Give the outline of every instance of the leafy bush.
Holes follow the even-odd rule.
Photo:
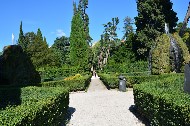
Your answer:
[[[112,88],[110,89],[118,88],[118,80],[119,82],[118,77],[115,76],[110,74],[102,74],[100,73],[98,74],[100,78],[104,84],[107,88],[108,89],[109,89]]]
[[[172,63],[174,59],[171,58],[170,49],[170,37],[168,35],[164,34],[162,36],[158,37],[156,41],[157,45],[155,49],[153,49],[152,56],[152,72],[153,74],[157,74],[168,73],[173,72],[172,68],[173,69]],[[190,60],[188,49],[186,45],[178,34],[179,33],[175,33],[171,36],[173,36],[177,43],[180,48],[181,54],[182,52],[181,56],[182,56],[180,60],[181,65],[180,70],[182,73],[184,70],[184,68],[185,64],[189,62]]]
[[[171,126],[186,126],[190,125],[190,95],[185,93],[184,93],[183,89],[184,81],[184,75],[182,74],[170,74],[172,75],[155,81],[149,82],[145,82],[139,85],[135,85],[134,88],[134,101],[137,108],[140,113],[144,116],[150,120],[151,125],[156,126],[164,125]]]
[[[62,87],[69,88],[69,91],[79,91],[84,90],[88,87],[90,83],[91,75],[87,75],[73,80],[62,80],[56,81],[44,82],[40,84],[44,87]]]
[[[77,67],[73,67],[66,65],[59,68],[57,67],[49,67],[39,68],[38,70],[40,74],[41,78],[41,81],[44,82],[56,80],[61,80],[66,77],[73,76],[78,73],[79,68]]]
[[[0,109],[3,109],[7,107],[5,106],[20,105],[21,103],[20,95],[21,93],[21,89],[17,87],[7,86],[0,86]]]
[[[133,73],[128,74],[126,73],[127,74],[123,74],[121,75],[125,76],[126,80],[127,80],[126,85],[128,88],[133,88],[134,83],[135,84],[139,84],[143,82],[149,81],[153,81],[159,79],[165,78],[166,77],[171,76],[171,74],[155,75],[150,75],[146,74],[142,76],[132,76],[130,75],[135,75],[135,73],[131,74]],[[113,88],[118,88],[119,84],[119,81],[118,76],[121,74],[107,74],[99,73],[98,76],[99,74],[100,78],[104,83],[108,89],[110,88],[115,89]],[[139,74],[141,73],[137,73],[137,75]]]
[[[152,56],[152,73],[155,74],[167,73],[171,72],[170,57],[170,39],[168,35],[167,34],[163,34],[163,35],[157,38],[156,42],[157,44],[156,48],[153,49]]]
[[[179,46],[181,49],[183,58],[182,63],[181,72],[184,72],[184,68],[185,64],[189,63],[190,59],[190,56],[187,45],[183,42],[182,38],[180,37],[178,33],[174,33],[173,36],[176,40],[177,41]]]
[[[146,61],[137,61],[133,63],[131,62],[119,63],[111,62],[112,61],[108,62],[108,64],[104,67],[103,72],[106,73],[112,72],[125,73],[140,72],[148,71],[148,62]]]
[[[5,108],[7,109],[2,109],[0,112],[0,125],[5,126],[3,125],[10,126],[15,126],[32,125],[45,126],[50,125],[59,126],[62,122],[68,108],[69,100],[69,94],[68,89],[59,88],[51,87],[47,88],[43,87],[26,87],[20,89],[20,96],[21,104],[16,106],[10,106]],[[0,90],[2,91],[2,90],[6,91],[10,91],[11,90],[5,88]],[[4,97],[1,93],[1,98]]]

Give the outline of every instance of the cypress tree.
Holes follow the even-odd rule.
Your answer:
[[[36,38],[38,42],[43,42],[43,39],[42,34],[40,29],[38,28],[37,34]]]
[[[42,34],[40,29],[38,29],[37,33],[34,39],[30,45],[28,46],[28,50],[27,50],[31,59],[33,63],[36,68],[43,67],[49,64],[49,50],[48,45],[46,41],[46,40],[45,36],[43,40]]]
[[[89,31],[89,17],[87,13],[86,14],[86,10],[88,7],[88,0],[80,0],[79,3],[78,7],[78,11],[79,11],[83,21],[85,34],[86,34],[86,41],[89,45],[92,39],[90,36]]]
[[[26,51],[27,47],[28,44],[25,42],[25,39],[24,34],[22,28],[22,20],[20,26],[20,31],[19,35],[18,44],[19,45],[22,47],[23,51]]]
[[[78,66],[84,69],[86,69],[88,66],[88,46],[86,42],[86,35],[84,31],[84,27],[82,19],[79,12],[78,12],[73,16],[71,28],[70,41],[70,56],[71,64],[75,66]]]
[[[74,2],[73,0],[73,8],[74,16],[77,12],[76,2]]]

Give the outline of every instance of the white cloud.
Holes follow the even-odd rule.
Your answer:
[[[59,37],[66,36],[66,35],[62,29],[57,29],[56,32],[57,37]]]

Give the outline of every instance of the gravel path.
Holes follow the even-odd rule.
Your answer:
[[[100,77],[96,77],[92,76],[91,81],[91,82],[88,89],[88,93],[91,92],[102,91],[106,91],[107,89],[105,86],[99,78]]]
[[[80,93],[71,93],[70,95],[70,99],[69,110],[71,114],[71,118],[67,126],[145,126],[142,122],[137,119],[129,109],[133,104],[134,106],[133,95],[133,91],[121,92],[114,90],[107,90],[105,86],[102,83],[99,78],[91,78],[92,81],[88,90],[87,93],[82,92]]]

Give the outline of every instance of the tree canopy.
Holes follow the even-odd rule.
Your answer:
[[[59,38],[55,38],[57,39],[55,40],[53,45],[51,47],[54,51],[54,53],[56,53],[60,59],[61,60],[61,64],[68,64],[69,62],[69,49],[70,45],[69,38],[64,36],[63,36]]]
[[[137,0],[137,7],[138,15],[139,16],[135,17],[135,22],[137,29],[136,31],[137,35],[137,39],[141,46],[139,49],[138,48],[140,54],[144,54],[147,55],[151,48],[153,48],[155,45],[155,39],[163,33],[164,33],[165,23],[167,23],[169,24],[170,32],[173,32],[174,27],[177,25],[178,18],[175,16],[177,15],[172,8],[173,3],[169,0]]]

